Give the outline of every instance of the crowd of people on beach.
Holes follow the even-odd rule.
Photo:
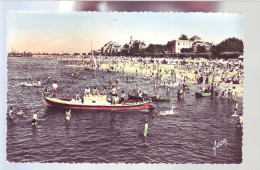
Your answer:
[[[238,112],[238,107],[237,94],[241,93],[241,89],[236,89],[243,86],[243,61],[236,59],[230,59],[226,60],[220,59],[197,59],[187,58],[183,59],[163,58],[141,57],[109,56],[99,56],[94,58],[93,58],[87,62],[83,60],[76,62],[78,66],[84,65],[84,68],[78,69],[70,73],[63,72],[60,77],[47,76],[47,81],[54,83],[50,94],[45,86],[42,94],[45,96],[50,96],[54,98],[58,97],[58,87],[57,83],[61,81],[63,76],[70,76],[73,78],[77,78],[86,70],[99,70],[106,74],[106,72],[123,73],[132,73],[131,77],[129,74],[124,78],[127,83],[131,83],[136,76],[143,75],[144,79],[154,84],[154,90],[161,88],[165,88],[167,93],[172,89],[177,89],[177,99],[185,100],[185,93],[189,93],[190,89],[189,84],[196,84],[201,88],[200,93],[209,93],[218,100],[227,98],[234,102],[234,112],[233,116],[238,118],[237,126],[241,126],[243,123],[243,117],[241,112]],[[84,88],[83,96],[78,90],[75,94],[75,100],[84,103],[84,98],[92,96],[104,96],[111,95],[111,105],[121,103],[123,104],[126,96],[124,91],[122,89],[120,99],[116,86],[112,85],[110,93],[107,93],[107,89],[104,85],[101,91],[97,86],[92,89],[89,87]],[[147,100],[151,95],[145,90],[141,91],[139,85],[135,85],[133,90],[133,94]],[[71,109],[68,109],[65,116],[67,121],[70,121],[71,115]],[[109,79],[109,83],[118,84],[121,80],[117,76],[115,80]],[[36,125],[38,112],[37,110],[33,116],[32,124]],[[9,117],[13,119],[14,117],[14,108],[10,106]],[[22,110],[18,110],[17,115],[21,115],[24,114]],[[37,82],[41,87],[41,82],[38,78]],[[160,98],[159,94],[156,92],[156,98]],[[132,71],[128,71],[130,67]]]

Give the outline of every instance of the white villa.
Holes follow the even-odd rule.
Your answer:
[[[116,53],[121,51],[121,45],[118,43],[110,41],[111,42],[106,43],[101,49],[101,54],[111,54]]]
[[[195,35],[196,36],[194,36],[187,40],[183,40],[177,39],[178,40],[168,41],[166,48],[167,47],[168,52],[174,53],[176,54],[181,53],[181,49],[186,48],[192,48],[193,50],[193,52],[197,52],[197,47],[200,46],[205,46],[207,51],[210,50],[210,49],[212,45],[211,43],[201,41],[201,38]]]

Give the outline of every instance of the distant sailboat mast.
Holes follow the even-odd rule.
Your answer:
[[[92,54],[92,39],[91,41],[91,56]]]
[[[97,65],[95,56],[93,55],[92,48],[92,39],[91,41],[91,54],[93,59],[94,67],[97,68]]]

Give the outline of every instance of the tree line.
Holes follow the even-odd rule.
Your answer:
[[[117,55],[130,56],[141,56],[146,57],[144,56],[161,57],[165,56],[172,57],[196,57],[217,58],[237,58],[244,53],[244,48],[243,41],[239,39],[232,37],[234,38],[228,38],[216,45],[212,45],[209,51],[210,52],[207,52],[205,46],[201,45],[198,45],[195,53],[193,48],[183,48],[181,49],[181,53],[177,54],[167,52],[167,45],[155,44],[149,44],[147,48],[143,49],[140,49],[140,42],[135,42],[131,48],[130,49],[128,44],[125,44],[122,51],[116,54]],[[179,39],[186,40],[189,38],[185,35],[183,33]]]

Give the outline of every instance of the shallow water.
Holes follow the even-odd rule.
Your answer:
[[[212,97],[196,98],[194,94],[200,87],[196,85],[191,85],[190,93],[187,94],[184,100],[176,100],[177,89],[172,89],[168,95],[172,100],[168,102],[153,103],[155,110],[151,112],[147,109],[135,111],[99,111],[77,110],[72,110],[72,118],[70,123],[65,123],[65,109],[46,108],[41,98],[41,92],[46,85],[50,91],[53,83],[46,80],[47,76],[60,77],[63,72],[69,73],[77,68],[72,68],[64,67],[65,63],[49,59],[21,58],[8,58],[8,90],[7,94],[8,100],[8,108],[12,106],[23,109],[25,114],[21,116],[16,115],[15,119],[7,118],[7,161],[14,162],[78,162],[101,163],[242,163],[242,129],[236,127],[236,119],[231,116],[233,113],[232,107],[233,103],[227,99],[218,101]],[[110,76],[114,81],[117,76],[122,80],[125,75],[118,73],[108,73],[89,71],[82,72],[78,78],[73,78],[69,76],[64,76],[58,86],[58,95],[64,97],[74,97],[76,91],[83,92],[86,86],[92,87],[97,86],[101,90],[105,84],[109,91],[112,85],[108,83]],[[146,90],[151,94],[155,94],[153,84],[144,80],[140,74],[131,84],[123,81],[118,84],[118,91],[125,90],[126,94],[132,91],[135,84],[139,84],[142,90]],[[12,87],[13,84],[17,84],[21,82],[33,82],[28,80],[30,77],[35,83],[37,78],[42,79],[43,87]],[[149,130],[148,137],[145,139],[139,135],[143,130],[144,126],[144,119],[149,119]],[[216,140],[218,142],[227,138],[227,146],[222,146],[217,149],[216,156],[214,156],[213,147]],[[36,127],[30,125],[33,113],[39,109],[39,120]],[[169,115],[158,116],[157,113],[163,110],[170,110],[174,104],[174,110],[175,114]],[[162,88],[158,90],[161,95],[166,96],[166,90]],[[240,99],[239,104],[239,110],[242,111],[242,102]]]

